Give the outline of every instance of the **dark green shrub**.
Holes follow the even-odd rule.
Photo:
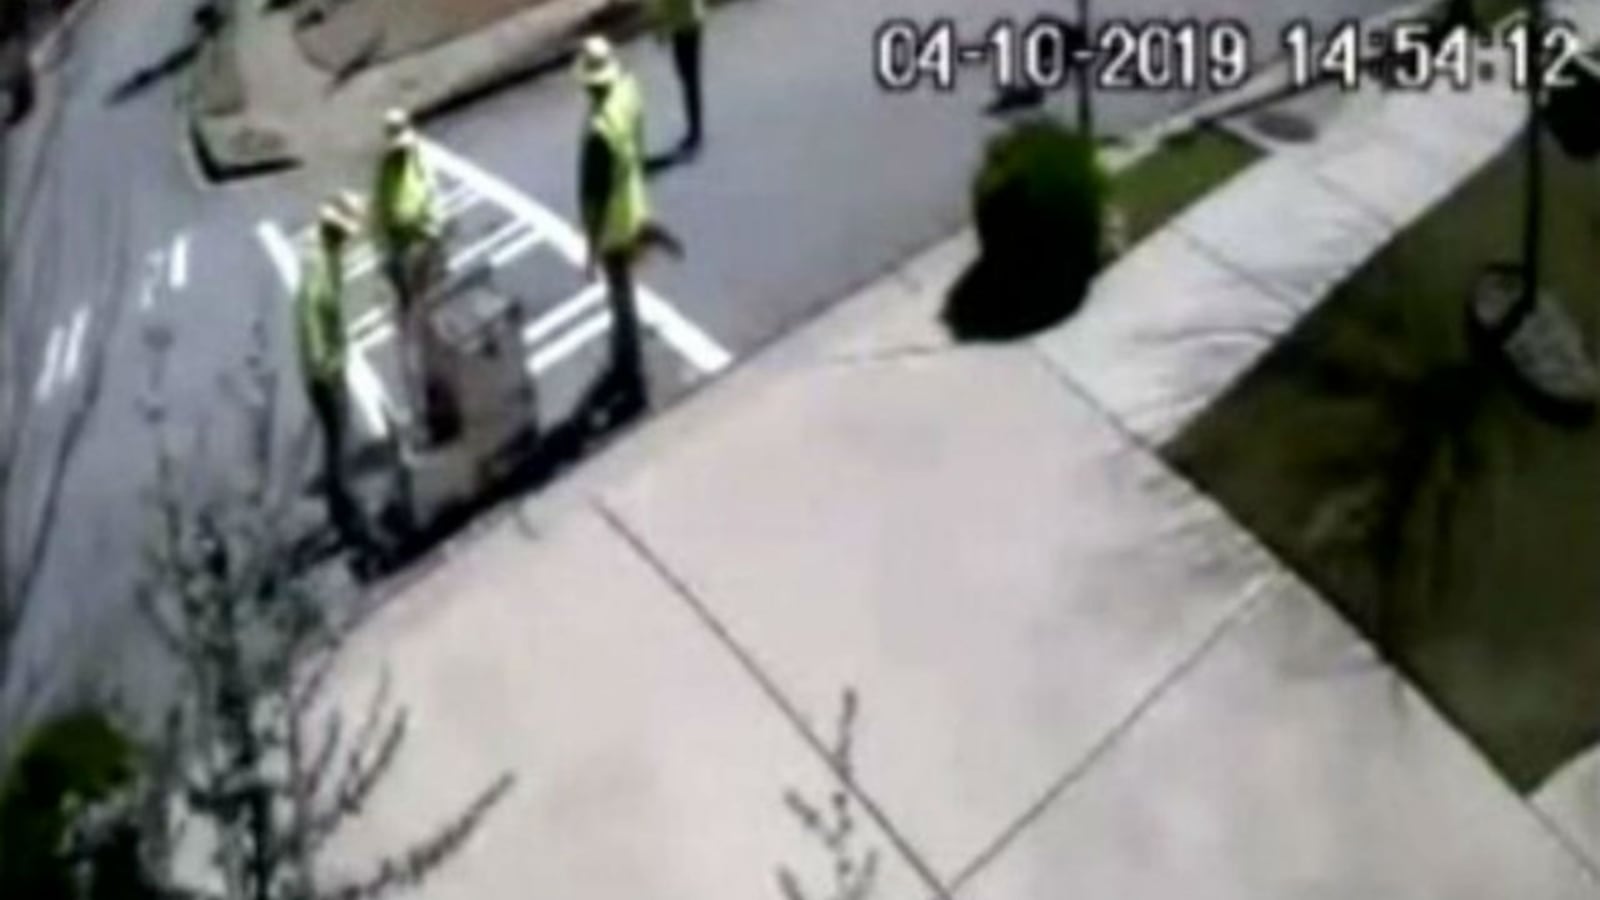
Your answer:
[[[981,256],[976,266],[958,284],[945,320],[960,337],[1012,337],[1056,323],[1079,307],[1101,259],[1102,224],[1106,187],[1092,143],[1059,123],[1041,118],[1014,126],[991,141],[973,186],[972,203]]]
[[[27,735],[0,779],[0,884],[5,885],[7,894],[38,900],[55,900],[78,896],[69,844],[78,811],[105,801],[132,783],[139,765],[134,745],[105,715],[91,710],[67,713],[48,720]]]

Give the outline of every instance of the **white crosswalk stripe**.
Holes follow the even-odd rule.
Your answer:
[[[175,290],[182,290],[187,285],[189,274],[189,240],[187,235],[180,233],[175,239],[169,260],[169,284]]]
[[[554,334],[599,305],[604,298],[604,286],[596,284],[588,287],[566,302],[558,306],[524,328],[523,341],[530,347],[535,347]]]
[[[542,348],[535,350],[528,359],[528,369],[535,377],[543,375],[570,356],[587,343],[606,333],[611,328],[612,318],[610,311],[601,311],[584,321],[577,327],[565,333],[561,337]]]

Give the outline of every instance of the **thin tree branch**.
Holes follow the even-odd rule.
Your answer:
[[[391,722],[370,761],[363,759],[367,748],[359,741],[351,747],[343,777],[334,787],[333,795],[324,809],[312,818],[308,840],[313,848],[320,848],[350,818],[359,814],[364,810],[373,790],[391,768],[406,732],[407,718],[403,710]]]
[[[510,792],[516,779],[509,773],[503,773],[453,820],[428,839],[423,841],[396,857],[384,861],[369,879],[336,887],[313,900],[371,900],[417,886],[465,843],[480,826],[488,814]]]

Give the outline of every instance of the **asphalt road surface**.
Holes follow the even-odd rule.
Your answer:
[[[52,659],[76,652],[140,691],[149,645],[134,638],[130,590],[137,575],[153,444],[139,407],[157,334],[168,334],[173,352],[162,395],[175,422],[217,422],[228,401],[217,384],[250,347],[252,321],[263,315],[285,372],[294,372],[294,348],[287,339],[284,290],[295,234],[311,214],[305,203],[270,180],[222,190],[200,190],[182,150],[174,80],[161,81],[114,106],[106,98],[116,85],[187,40],[187,6],[152,0],[103,0],[82,27],[61,72],[58,143],[44,155],[29,151],[50,114],[35,115],[7,152],[7,241],[17,258],[9,292],[19,305],[27,399],[33,403],[25,484],[40,486],[59,465],[68,476],[38,582],[27,644]],[[748,0],[715,13],[706,40],[708,144],[698,160],[660,175],[653,190],[657,211],[689,244],[687,261],[653,263],[643,275],[652,292],[652,371],[669,399],[781,335],[905,256],[952,231],[964,219],[969,175],[994,122],[980,114],[991,93],[982,70],[968,70],[955,91],[885,94],[874,81],[872,36],[882,21],[899,16],[927,21],[950,7],[930,0]],[[429,138],[453,167],[454,201],[481,237],[460,242],[535,296],[527,363],[564,396],[597,361],[604,325],[597,296],[585,288],[572,240],[576,141],[584,100],[559,74],[473,106],[430,128]],[[1322,23],[1393,7],[1391,0],[1127,0],[1116,7],[1122,18],[1233,17],[1249,25],[1266,49],[1286,22],[1301,15]],[[664,47],[642,40],[624,51],[647,91],[650,141],[664,147],[678,137],[678,98]],[[1121,93],[1098,99],[1100,130],[1115,133],[1148,124],[1196,98],[1185,94]],[[1070,15],[1070,4],[973,1],[956,19],[963,35],[976,35],[1001,16]],[[66,460],[53,451],[74,410],[83,406],[98,359],[106,376],[78,452]],[[362,353],[380,387],[360,390],[369,406],[393,402],[384,391],[384,339],[369,337]],[[31,190],[36,197],[19,223],[17,198]],[[381,336],[384,323],[373,317],[361,326]],[[294,395],[291,419],[303,419],[303,403]],[[34,509],[37,497],[7,498]]]

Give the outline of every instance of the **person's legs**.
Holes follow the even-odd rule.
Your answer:
[[[355,503],[345,482],[344,461],[346,445],[343,387],[335,383],[313,380],[308,387],[311,409],[322,433],[324,452],[324,485],[329,518],[333,525],[348,542],[360,543],[364,540]]]
[[[392,311],[397,336],[401,386],[407,412],[415,424],[422,410],[418,404],[417,381],[415,367],[415,339],[413,323],[412,286],[405,249],[399,246],[384,248],[383,269],[393,294],[394,306]]]
[[[671,38],[675,67],[682,87],[687,131],[681,146],[685,151],[692,151],[698,148],[703,138],[703,103],[701,73],[701,27],[697,25],[676,31]]]
[[[440,250],[431,242],[419,239],[400,243],[389,250],[385,262],[386,271],[395,295],[395,311],[403,389],[412,424],[427,444],[437,437],[438,424],[430,393],[423,333],[424,302],[435,273],[435,256]]]
[[[607,287],[607,297],[612,318],[610,376],[611,385],[626,402],[643,401],[646,389],[644,376],[639,316],[633,281],[631,253],[614,251],[605,254],[602,261]]]
[[[397,247],[385,247],[382,251],[383,272],[392,291],[397,319],[402,319],[404,312],[410,307],[410,288],[407,276],[403,251]]]

